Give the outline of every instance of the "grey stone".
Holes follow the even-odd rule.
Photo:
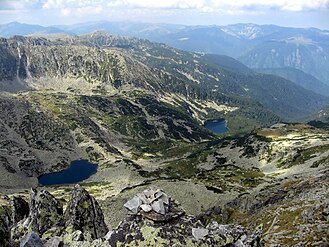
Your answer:
[[[162,200],[157,200],[159,201],[154,201],[152,204],[152,209],[156,212],[163,215],[167,212],[166,211]]]
[[[84,236],[82,231],[81,230],[78,230],[74,231],[71,235],[72,239],[71,237],[72,241],[82,241],[84,240]]]
[[[205,237],[209,234],[209,230],[204,228],[192,228],[192,233],[193,237],[197,240],[203,239]]]
[[[137,214],[141,205],[142,205],[142,201],[138,196],[134,196],[133,198],[124,204],[124,208],[125,207],[134,214]]]
[[[149,198],[153,197],[156,192],[157,191],[152,190],[152,189],[148,190],[144,190],[143,193],[147,198]]]
[[[217,234],[221,236],[225,236],[229,234],[230,233],[228,229],[227,229],[225,225],[219,225],[216,221],[212,221],[207,227],[211,232]]]
[[[163,202],[164,203],[167,205],[171,204],[170,203],[169,198],[167,194],[163,193],[161,197],[161,199]]]
[[[111,237],[114,232],[114,231],[111,230],[109,231],[108,232],[104,237],[105,240],[108,241],[109,241]]]
[[[237,240],[236,244],[235,242],[235,247],[246,247],[246,246],[243,242],[242,240]]]
[[[144,212],[148,212],[152,211],[152,206],[147,204],[143,204],[140,206],[141,208]]]
[[[165,194],[161,191],[159,191],[155,193],[155,198],[158,199],[164,195]]]
[[[61,237],[56,236],[50,239],[45,243],[44,247],[63,247],[64,245],[63,241]]]
[[[310,209],[305,209],[302,213],[302,217],[305,223],[310,223],[314,222],[314,212],[313,208],[308,208]]]
[[[138,193],[137,195],[141,200],[143,204],[149,204],[149,201],[146,197],[144,193]]]
[[[21,240],[20,247],[42,247],[44,246],[42,241],[38,235],[34,232],[33,231],[29,233]]]

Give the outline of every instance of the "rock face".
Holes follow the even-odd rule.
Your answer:
[[[10,236],[9,225],[10,227],[11,221],[9,210],[6,206],[0,206],[0,246],[9,246]]]
[[[17,225],[12,228],[12,232],[13,238],[19,238],[23,235],[28,232],[33,231],[41,235],[55,225],[59,224],[62,219],[63,215],[63,207],[61,203],[52,195],[48,191],[44,190],[39,190],[31,189],[30,211],[27,218],[20,221]]]
[[[76,185],[72,192],[71,199],[64,214],[66,232],[71,233],[79,229],[83,233],[89,233],[92,239],[95,239],[103,237],[109,231],[104,221],[104,216],[102,211],[97,201],[83,188],[79,185]]]
[[[13,223],[16,223],[23,219],[27,217],[29,213],[29,206],[28,204],[23,198],[14,196],[11,200],[10,203],[12,210],[12,217]]]

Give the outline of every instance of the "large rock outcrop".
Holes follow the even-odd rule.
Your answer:
[[[70,202],[69,202],[64,216],[65,222],[65,228],[67,233],[71,233],[78,230],[85,234],[89,233],[93,239],[101,238],[107,233],[108,229],[104,221],[104,216],[102,211],[97,201],[83,188],[79,185],[76,185],[73,189]]]
[[[27,218],[23,219],[15,225],[12,229],[12,238],[19,239],[27,233],[33,231],[38,234],[42,235],[43,234],[52,227],[59,224],[62,219],[63,215],[63,207],[59,200],[58,200],[51,194],[45,190],[41,190],[31,189],[30,210]],[[19,213],[20,216],[23,213]]]
[[[202,224],[198,217],[186,215],[177,202],[176,202],[165,193],[159,189],[150,189],[139,193],[124,205],[129,211],[130,215],[115,229],[109,232],[106,237],[111,246],[260,246],[262,230],[260,226],[255,232],[251,232],[244,228],[238,225],[223,225],[213,221],[206,225]]]
[[[73,189],[64,214],[62,204],[52,195],[48,191],[32,189],[28,216],[26,216],[26,202],[21,198],[8,198],[8,205],[0,208],[0,246],[7,246],[31,246],[139,246],[248,246],[252,247],[260,246],[262,230],[261,227],[252,232],[238,225],[224,225],[213,221],[204,225],[197,216],[186,215],[182,207],[163,191],[159,189],[151,189],[142,191],[124,205],[129,211],[128,215],[116,228],[109,230],[105,224],[102,210],[96,200],[80,185],[76,185]],[[11,226],[11,236],[8,230]]]

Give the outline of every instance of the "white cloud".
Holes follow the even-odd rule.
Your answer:
[[[89,8],[97,8],[100,6],[103,8],[118,8],[141,9],[160,9],[164,10],[177,9],[194,9],[203,12],[208,12],[219,11],[223,12],[242,11],[259,11],[273,9],[288,11],[303,11],[325,9],[329,9],[329,0],[0,0],[0,9],[4,10],[9,9],[33,9],[37,8],[50,9],[59,9],[66,13],[68,9],[79,9],[82,11]]]
[[[43,9],[49,9],[56,8],[58,9],[89,8],[101,6],[111,8],[125,8],[136,9],[140,8],[145,9],[195,9],[202,12],[206,12],[219,11],[223,12],[242,11],[247,11],[254,10],[252,11],[274,9],[289,11],[302,11],[306,10],[329,9],[329,0],[253,0],[179,0],[21,0],[23,1],[15,0],[11,2],[23,2],[27,3],[38,2],[43,2]],[[8,0],[1,0],[9,2]]]
[[[144,8],[148,8],[175,9],[183,9],[192,8],[199,9],[205,6],[206,2],[207,1],[201,0],[167,0],[163,1],[151,0],[120,0],[115,2],[120,2],[120,5],[132,7]]]
[[[0,9],[3,10],[12,10],[27,9],[31,9],[40,8],[41,5],[42,7],[42,1],[44,0],[0,0]]]
[[[91,7],[95,6],[106,5],[106,3],[109,1],[103,0],[46,0],[43,5],[44,10],[45,9],[58,8],[76,8]]]
[[[62,8],[61,11],[60,11],[63,16],[77,16],[82,17],[88,15],[95,15],[100,14],[103,12],[103,8],[100,6],[83,6],[85,7],[71,8]]]

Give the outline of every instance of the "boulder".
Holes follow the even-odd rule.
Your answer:
[[[165,210],[164,204],[162,200],[157,200],[159,201],[154,201],[152,204],[152,209],[157,213],[164,215],[166,214],[166,208]]]
[[[157,222],[162,222],[171,220],[180,216],[184,214],[184,210],[173,200],[165,193],[159,189],[153,190],[155,189],[149,189],[139,193],[126,203],[123,205],[128,209],[131,214],[136,215],[141,215],[147,218]]]
[[[104,240],[109,241],[109,240],[114,232],[114,231],[111,230],[109,231],[108,232],[104,237]]]
[[[133,198],[124,204],[124,208],[125,206],[131,213],[136,214],[138,213],[141,205],[142,205],[142,201],[138,196],[134,196]]]
[[[71,233],[75,231],[80,230],[84,234],[89,233],[92,239],[102,238],[108,231],[108,229],[104,221],[104,216],[102,211],[97,201],[83,188],[79,185],[76,185],[72,191],[71,198],[69,202],[64,215],[65,223],[66,233]]]
[[[38,234],[33,231],[31,232],[30,232],[24,237],[20,243],[20,247],[44,247],[43,243]]]
[[[54,237],[50,239],[45,243],[44,247],[63,247],[64,245],[64,243],[61,237],[57,236]]]
[[[209,234],[209,230],[205,228],[192,228],[192,233],[193,237],[197,240],[199,240],[205,237]]]
[[[147,213],[148,212],[152,211],[152,206],[147,204],[143,204],[140,206],[143,211]]]

